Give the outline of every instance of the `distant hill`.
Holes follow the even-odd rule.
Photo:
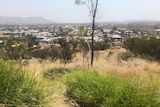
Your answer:
[[[42,17],[4,17],[0,16],[0,24],[2,25],[6,25],[21,24],[48,24],[53,23],[55,22],[46,19]]]
[[[143,19],[145,20],[133,21],[128,24],[135,24],[136,26],[136,24],[149,25],[155,25],[160,24],[160,21],[158,20],[151,20]]]
[[[160,21],[156,20],[150,20],[145,19],[141,20],[133,20],[119,21],[105,22],[99,22],[99,24],[106,24],[107,26],[107,24],[111,25],[122,24],[136,24],[149,25],[153,25],[160,24]]]

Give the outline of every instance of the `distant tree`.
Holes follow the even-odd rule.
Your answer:
[[[125,31],[123,29],[121,32],[121,35],[125,35]]]
[[[31,52],[31,56],[35,58],[46,59],[51,59],[52,61],[56,61],[59,57],[60,52],[59,48],[52,46],[51,47],[42,49],[35,50]]]
[[[3,45],[3,46],[0,50],[1,50],[1,54],[0,52],[2,58],[4,59],[8,59],[15,60],[22,59],[27,57],[27,50],[25,44],[21,42],[19,42],[15,40],[13,39],[15,38],[10,37],[12,38],[8,38]]]
[[[117,29],[116,25],[115,27],[114,25],[112,28],[113,31],[116,31]]]
[[[125,40],[124,44],[125,48],[134,53],[135,55],[140,56],[144,58],[154,59],[158,61],[160,61],[160,40],[158,39],[155,38],[157,37],[144,37],[142,38],[129,38],[126,40]]]
[[[31,35],[27,35],[27,44],[29,48],[32,48],[33,46],[38,44],[37,40],[36,42],[36,37]]]
[[[64,64],[65,66],[70,60],[71,62],[72,57],[73,51],[72,51],[69,43],[67,43],[65,39],[61,39],[61,41],[59,43],[61,47],[60,56],[61,57],[59,57]]]
[[[77,34],[79,38],[82,38],[84,36],[85,32],[84,27],[82,26],[78,26],[78,34]]]
[[[78,31],[79,29],[78,34],[78,36],[80,39],[81,50],[83,55],[83,67],[84,65],[84,59],[86,56],[87,59],[87,63],[89,61],[89,57],[91,52],[91,48],[89,43],[88,42],[84,42],[84,41],[83,37],[87,34],[86,33],[83,26],[78,26]],[[89,67],[89,64],[88,65]]]
[[[88,7],[90,16],[91,16],[92,22],[92,35],[91,33],[92,39],[92,46],[91,44],[92,49],[90,50],[92,50],[91,59],[91,67],[93,65],[94,55],[94,36],[95,26],[96,14],[97,16],[98,2],[100,0],[75,0],[75,4],[80,5],[86,5]]]

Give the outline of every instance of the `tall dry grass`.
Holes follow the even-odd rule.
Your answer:
[[[119,49],[110,49],[102,51],[99,51],[95,52],[95,58],[93,68],[100,72],[101,73],[109,73],[113,75],[117,76],[121,78],[128,79],[132,81],[137,81],[137,83],[144,83],[142,84],[138,84],[141,85],[146,86],[146,88],[149,88],[154,85],[159,85],[160,79],[160,65],[158,62],[152,61],[148,61],[144,59],[136,58],[129,59],[128,61],[119,60],[118,58],[118,54],[127,50],[121,48]],[[28,64],[22,68],[26,69],[31,72],[32,72],[35,77],[37,77],[37,81],[42,81],[44,80],[43,75],[45,71],[46,72],[49,70],[57,68],[64,68],[62,67],[69,68],[86,68],[87,70],[88,66],[89,60],[85,59],[83,59],[82,53],[77,53],[75,56],[75,57],[71,63],[66,64],[66,66],[59,62],[61,61],[52,62],[48,60],[43,60],[33,59],[28,61],[27,60]],[[53,83],[54,91],[55,91],[53,95],[47,99],[50,101],[50,107],[56,107],[54,106],[65,107],[69,107],[73,104],[72,103],[66,104],[65,100],[66,101],[67,100],[64,95],[64,93],[66,89],[66,87],[58,81],[56,81]],[[47,82],[52,82],[49,80],[45,80]]]
[[[66,89],[66,87],[62,84],[63,83],[57,80],[53,81],[49,79],[44,78],[44,73],[48,72],[49,70],[58,68],[62,68],[65,66],[59,62],[61,61],[53,62],[49,60],[42,60],[36,59],[32,59],[27,61],[27,65],[26,63],[24,67],[23,65],[23,69],[24,69],[31,73],[30,74],[36,78],[36,80],[38,83],[43,81],[43,83],[49,85],[45,88],[49,91],[46,91],[46,93],[50,92],[51,93],[46,100],[48,103],[47,107],[73,107],[71,106],[75,104],[71,104],[73,103],[71,102],[66,103],[66,99],[67,100],[64,93],[65,93]]]

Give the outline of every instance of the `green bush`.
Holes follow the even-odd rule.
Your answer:
[[[66,64],[72,60],[73,58],[73,54],[77,51],[75,50],[74,49],[75,47],[72,49],[69,43],[67,42],[63,39],[62,39],[59,44],[60,44],[60,47],[56,47],[52,46],[48,48],[42,49],[41,49],[34,51],[31,52],[31,56],[35,58],[46,59],[51,59],[53,61],[57,61],[55,60],[60,59],[61,62],[65,64]]]
[[[121,60],[125,60],[125,61],[129,59],[130,58],[132,58],[136,56],[130,51],[125,51],[127,52],[122,52],[118,54],[118,59]]]
[[[13,64],[8,62],[0,61],[0,104],[3,104],[8,107],[26,106],[33,107],[37,106],[41,106],[45,103],[44,100],[44,96],[42,88],[37,83],[34,78],[30,78],[29,75],[19,68],[16,68]]]
[[[31,52],[31,56],[35,58],[46,59],[48,58],[48,49],[38,49],[40,50],[36,50]]]
[[[73,57],[73,55],[75,51],[71,49],[71,45],[64,39],[61,39],[60,43],[59,41],[60,46],[61,50],[60,48],[59,58],[60,60],[64,65],[71,61]]]
[[[68,74],[65,79],[65,83],[67,87],[67,96],[72,99],[76,101],[80,106],[85,107],[158,107],[159,103],[155,100],[156,96],[155,90],[151,90],[149,91],[143,87],[131,82],[109,75],[102,76],[102,75],[95,72],[81,71],[77,71],[79,72],[74,71],[74,72]]]
[[[29,57],[27,50],[27,48],[25,44],[26,43],[24,43],[21,41],[15,40],[17,39],[10,37],[12,38],[8,38],[5,42],[4,45],[3,43],[1,47],[0,45],[0,52],[1,50],[0,55],[1,58],[7,60],[5,59],[17,60],[21,59],[25,59]]]
[[[59,53],[60,55],[60,49],[55,47],[51,47],[49,48],[41,49],[34,51],[31,52],[31,56],[35,58],[45,59],[49,59],[49,57],[52,61],[56,61],[60,56]]]
[[[45,73],[44,72],[44,76],[45,78],[54,80],[59,78],[60,77],[61,77],[65,74],[71,70],[64,68],[58,68],[56,69],[52,69]]]
[[[151,37],[149,38],[131,38],[127,39],[124,43],[126,49],[130,50],[132,52],[137,55],[141,55],[140,56],[148,59],[152,59],[150,60],[154,59],[158,61],[160,61],[160,40],[155,38],[156,37]]]
[[[108,49],[110,46],[108,43],[100,43],[98,42],[94,44],[94,49],[95,51]]]
[[[105,42],[101,43],[103,42],[94,42],[94,51],[104,50],[110,48],[110,46],[107,41]],[[81,41],[80,48],[82,48],[84,50],[88,50],[89,48],[87,42]],[[90,48],[92,48],[91,42],[90,44],[89,42]]]

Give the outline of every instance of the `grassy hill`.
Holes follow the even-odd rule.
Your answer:
[[[154,88],[158,91],[160,89],[160,85],[159,84],[160,80],[159,75],[160,77],[160,66],[158,62],[150,61],[144,59],[138,58],[131,58],[126,61],[119,59],[118,57],[121,53],[126,52],[126,50],[121,48],[122,49],[110,49],[102,51],[99,51],[95,52],[95,59],[93,67],[93,70],[100,73],[100,74],[107,75],[111,75],[118,78],[125,80],[129,81],[133,83],[137,82],[139,84],[145,89],[150,89]],[[23,67],[30,72],[34,72],[34,76],[35,74],[38,79],[45,78],[41,75],[49,72],[48,77],[59,74],[58,78],[63,78],[64,73],[69,75],[69,73],[64,70],[63,71],[64,65],[59,62],[61,61],[52,62],[48,60],[41,60],[33,59],[27,62],[29,63]],[[51,100],[50,104],[54,107],[61,105],[61,107],[69,107],[72,105],[77,105],[77,103],[73,99],[71,100],[70,98],[66,97],[66,85],[64,85],[62,81],[58,79],[53,80],[49,78],[47,78],[48,80],[46,81],[54,81],[54,89],[56,90],[53,96],[54,101]],[[83,59],[81,53],[77,53],[73,61],[65,66],[65,69],[70,69],[68,70],[75,71],[71,69],[81,69],[85,71],[88,71],[88,63],[89,63],[87,59]],[[134,86],[136,87],[140,88],[138,86]],[[59,72],[60,74],[56,73]]]
[[[159,82],[160,84],[160,67],[158,62],[148,61],[144,59],[136,58],[132,57],[127,60],[122,60],[119,58],[120,54],[126,52],[126,50],[121,48],[120,49],[114,48],[109,50],[99,51],[95,52],[95,59],[94,64],[92,69],[88,69],[88,61],[85,57],[84,60],[81,53],[77,53],[73,61],[65,66],[59,61],[53,62],[49,60],[41,60],[37,59],[25,60],[20,63],[1,61],[0,66],[1,85],[0,92],[0,106],[10,105],[17,106],[32,106],[37,105],[47,107],[76,107],[80,106],[87,107],[95,107],[120,106],[118,107],[124,106],[128,107],[130,104],[130,107],[134,106],[139,107],[145,106],[155,107],[159,106],[160,102],[159,94],[160,87]]]

